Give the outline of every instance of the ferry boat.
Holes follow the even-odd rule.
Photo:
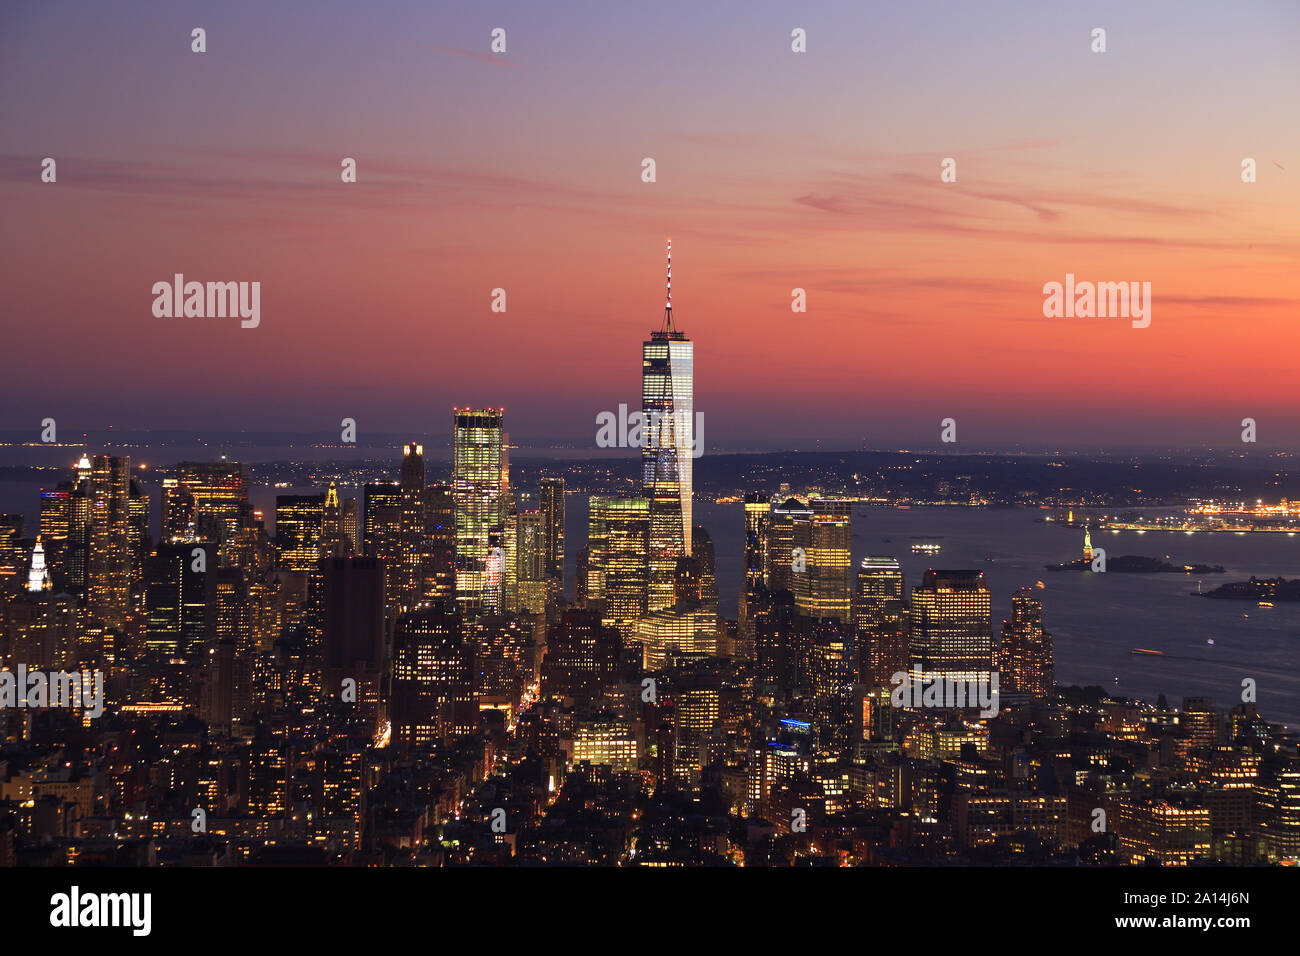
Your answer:
[[[1163,656],[1164,651],[1140,648],[1134,648],[1129,652],[1133,655],[1156,656]]]
[[[939,553],[941,549],[941,545],[934,542],[920,542],[911,544],[911,552],[931,555]]]
[[[1261,601],[1257,603],[1259,608],[1274,608],[1274,603],[1267,601]]]

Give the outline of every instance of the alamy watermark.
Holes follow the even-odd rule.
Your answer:
[[[240,317],[242,328],[256,328],[260,323],[260,281],[199,282],[195,281],[185,282],[183,274],[176,273],[171,283],[160,281],[153,284],[151,292],[154,296],[153,315],[158,318],[213,318]]]
[[[134,937],[150,936],[151,924],[152,894],[147,892],[118,893],[98,892],[83,892],[74,884],[67,893],[56,893],[50,898],[51,911],[49,919],[51,926],[57,928],[79,928],[83,927],[106,928],[130,928]]]
[[[1148,328],[1151,323],[1151,282],[1109,282],[1075,281],[1074,273],[1066,273],[1064,284],[1052,280],[1043,285],[1044,300],[1043,315],[1047,318],[1075,317],[1088,318],[1131,318],[1133,328]]]
[[[595,421],[597,426],[596,445],[602,448],[639,448],[658,444],[663,446],[689,444],[692,458],[701,458],[703,447],[703,419],[701,411],[692,416],[684,411],[667,413],[634,411],[629,413],[627,404],[619,404],[618,412],[604,411],[597,414]]]
[[[27,670],[25,665],[19,664],[14,671],[0,670],[0,708],[45,708],[49,707],[81,709],[92,719],[102,716],[104,708],[103,671],[95,670],[89,678],[81,672]]]
[[[912,672],[898,671],[891,676],[891,703],[895,707],[950,709],[980,707],[980,717],[995,718],[999,711],[999,673],[995,671],[990,673],[987,679],[964,680],[944,677],[941,673],[927,673],[915,668]]]

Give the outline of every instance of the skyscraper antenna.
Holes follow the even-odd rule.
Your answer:
[[[675,331],[672,314],[671,287],[671,238],[667,238],[667,293],[664,324],[664,331]]]

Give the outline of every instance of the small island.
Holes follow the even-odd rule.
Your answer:
[[[1224,566],[1195,564],[1187,565],[1176,565],[1154,558],[1130,555],[1106,559],[1106,573],[1157,573],[1218,574],[1226,572]],[[1045,566],[1047,571],[1090,571],[1092,567],[1092,558],[1081,558],[1066,563]]]
[[[1218,599],[1269,602],[1275,601],[1292,602],[1300,601],[1300,579],[1268,578],[1257,578],[1253,576],[1247,581],[1225,583],[1212,591],[1201,593],[1194,592],[1194,596]]]
[[[1203,575],[1225,573],[1224,566],[1198,564],[1178,565],[1150,557],[1129,555],[1106,559],[1104,570],[1108,573],[1178,573]],[[1091,571],[1094,557],[1089,531],[1085,528],[1084,546],[1082,556],[1075,560],[1059,564],[1045,566],[1047,571]]]

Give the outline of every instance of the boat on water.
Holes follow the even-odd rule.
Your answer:
[[[1209,645],[1215,645],[1215,640],[1212,638],[1208,638],[1205,642]]]
[[[1274,606],[1273,602],[1265,601],[1258,601],[1258,608],[1273,608]]]
[[[934,542],[924,542],[920,543],[913,543],[910,550],[914,553],[930,554],[930,555],[939,553],[941,549],[941,545]]]
[[[1133,655],[1154,656],[1163,656],[1164,652],[1159,650],[1155,650],[1142,648],[1134,648],[1129,652]]]

